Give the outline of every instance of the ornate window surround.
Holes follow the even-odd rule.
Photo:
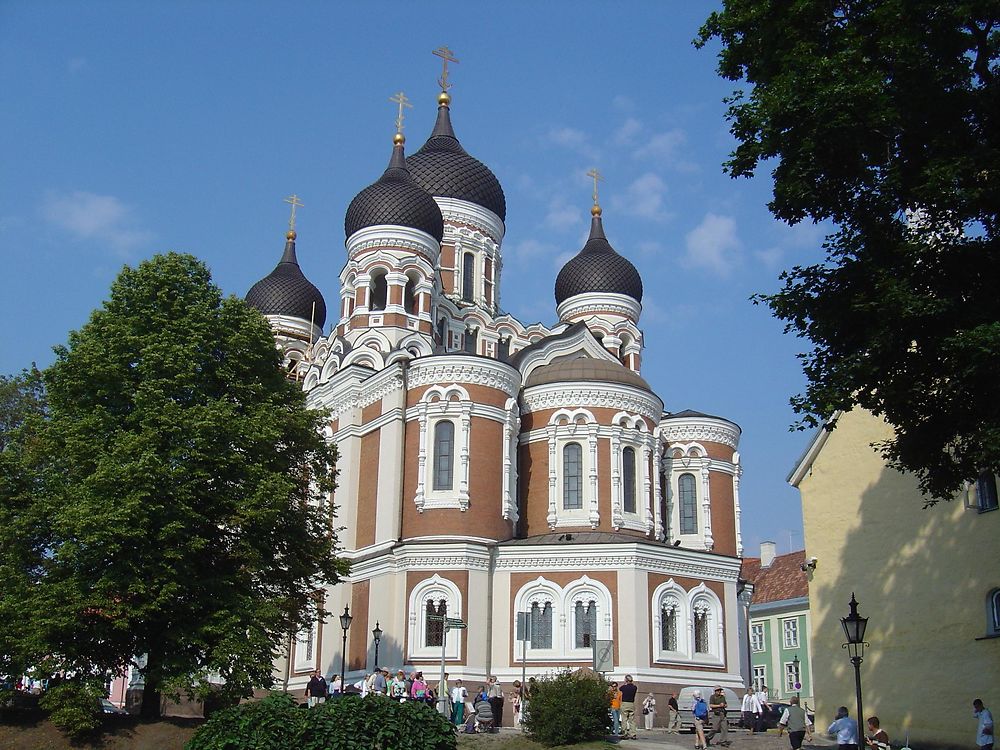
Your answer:
[[[616,414],[612,420],[616,430],[611,437],[612,472],[611,477],[612,501],[612,524],[614,529],[626,528],[650,534],[654,532],[656,519],[649,502],[654,480],[651,468],[651,458],[655,452],[656,442],[645,421],[640,415],[622,411]],[[624,511],[624,450],[630,447],[635,451],[635,513]]]
[[[599,425],[590,410],[580,408],[575,410],[561,409],[553,414],[546,428],[549,463],[549,503],[547,521],[550,529],[569,526],[590,526],[595,529],[601,521],[598,506],[598,437]],[[583,493],[581,509],[565,510],[562,506],[563,451],[566,444],[574,441],[581,444],[583,464]]]
[[[691,614],[687,621],[690,629],[689,642],[691,646],[691,663],[715,666],[724,666],[724,625],[721,602],[715,593],[708,588],[705,584],[701,583],[688,593],[689,610]],[[694,650],[694,643],[695,613],[704,612],[708,618],[708,652],[698,654]]]
[[[299,672],[315,670],[317,663],[318,629],[315,622],[311,622],[308,627],[297,634],[295,640],[295,648],[294,671]]]
[[[441,659],[441,646],[427,646],[425,642],[426,624],[426,605],[428,600],[439,601],[443,598],[447,603],[447,610],[450,616],[460,617],[463,609],[461,592],[454,582],[435,573],[433,576],[416,584],[410,594],[408,604],[408,626],[407,659]],[[445,652],[446,659],[459,659],[461,652],[462,630],[452,630],[447,633]]]
[[[688,625],[692,618],[688,593],[672,578],[655,588],[652,598],[652,626],[654,663],[689,663],[692,647],[689,642],[690,632]],[[677,650],[662,650],[661,618],[660,614],[664,604],[669,601],[677,607]]]
[[[467,390],[455,383],[447,386],[436,385],[429,387],[416,406],[420,432],[419,443],[417,486],[414,501],[420,513],[429,508],[451,508],[466,511],[469,506],[469,471],[471,418],[473,406]],[[453,481],[451,490],[433,490],[433,472],[434,438],[436,423],[447,420],[455,423]]]
[[[669,496],[670,527],[674,533],[674,538],[681,540],[688,546],[702,546],[706,549],[712,549],[714,542],[712,534],[711,503],[709,481],[711,461],[706,450],[699,442],[669,445],[667,455],[663,458],[666,465]],[[696,499],[698,530],[695,534],[680,534],[679,477],[686,472],[695,476]]]
[[[516,613],[530,611],[531,605],[536,602],[542,605],[547,602],[552,604],[553,611],[552,649],[534,649],[528,646],[526,661],[590,661],[592,657],[592,648],[575,648],[575,606],[577,601],[593,602],[597,605],[596,638],[606,640],[613,638],[612,596],[606,586],[599,581],[584,575],[563,587],[541,576],[525,584],[515,595],[512,632],[516,629]],[[520,657],[520,647],[515,647],[515,661]]]

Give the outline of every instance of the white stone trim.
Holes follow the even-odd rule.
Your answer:
[[[688,592],[671,578],[654,589],[650,608],[653,639],[653,662],[657,664],[678,663],[689,663],[692,647],[689,641],[690,631],[688,624],[691,619]],[[669,599],[677,608],[677,649],[665,651],[662,647],[662,633],[661,612],[664,602]]]
[[[505,232],[505,227],[503,221],[491,211],[477,204],[456,198],[433,196],[446,222],[469,225],[478,229],[486,235],[497,244],[501,243]],[[445,225],[446,239],[456,228]]]
[[[332,379],[308,392],[309,406],[330,412],[330,419],[336,419],[346,411],[367,406],[380,400],[394,391],[403,388],[403,364],[397,363],[373,373],[362,367],[342,367]]]
[[[600,522],[598,484],[598,461],[597,456],[598,426],[592,413],[582,408],[572,410],[562,409],[551,415],[546,431],[549,457],[549,498],[547,520],[550,529],[588,525],[596,529]],[[581,506],[578,510],[563,508],[564,456],[565,447],[571,443],[577,443],[581,446],[582,470]]]
[[[743,548],[741,526],[740,480],[741,482],[742,469],[739,452],[734,452],[734,470],[732,475],[734,506],[734,514],[736,545],[736,553],[738,557],[743,557]]]
[[[472,402],[466,389],[458,384],[446,386],[434,385],[426,390],[416,408],[419,424],[419,451],[417,461],[417,484],[414,500],[417,510],[449,508],[465,511],[469,508],[469,475]],[[454,426],[453,449],[452,488],[446,490],[434,490],[433,485],[433,460],[435,429],[437,424],[449,420]]]
[[[349,258],[354,258],[357,254],[379,248],[391,248],[411,251],[422,254],[430,260],[432,264],[437,262],[440,252],[440,246],[435,238],[425,232],[413,228],[394,225],[374,225],[359,230],[346,239],[345,244]]]
[[[509,397],[516,397],[521,383],[519,375],[516,369],[505,363],[485,358],[472,358],[468,356],[458,356],[440,355],[417,360],[411,362],[408,377],[408,384],[411,389],[429,384],[452,382],[479,385],[501,391]]]
[[[506,403],[506,416],[502,441],[503,474],[502,479],[502,517],[514,526],[518,523],[519,516],[517,498],[518,472],[518,461],[517,452],[520,428],[521,422],[516,398],[509,398]]]
[[[593,648],[575,648],[575,604],[578,600],[594,602],[597,606],[596,630],[595,639],[612,640],[614,632],[613,611],[613,599],[610,592],[604,584],[585,575],[570,582],[564,588],[541,575],[520,587],[514,598],[514,608],[511,632],[516,629],[516,617],[518,612],[530,612],[532,602],[552,604],[552,620],[551,649],[527,648],[526,662],[549,661],[591,661]]]
[[[716,666],[723,666],[725,653],[723,607],[717,595],[702,582],[696,587],[688,592],[689,610],[691,614],[689,621],[691,652],[691,659],[692,663]],[[708,627],[708,639],[709,653],[696,653],[695,648],[695,615],[700,611],[706,613],[709,618]]]
[[[739,447],[740,431],[737,425],[724,419],[706,416],[702,417],[664,418],[660,424],[662,434],[669,443],[701,440],[723,444],[735,450]]]
[[[590,292],[575,295],[565,300],[557,306],[556,313],[559,320],[569,320],[590,315],[605,316],[609,313],[613,315],[619,315],[634,322],[638,321],[641,314],[642,304],[627,295],[603,292]]]
[[[436,601],[443,599],[447,602],[448,617],[461,617],[463,612],[461,592],[453,581],[435,574],[415,585],[410,594],[408,604],[408,659],[425,659],[440,658],[442,651],[441,646],[425,646],[426,622],[426,602],[432,599]],[[461,652],[462,630],[452,630],[447,633],[445,648],[445,657],[451,659],[459,659]]]
[[[628,385],[604,383],[597,385],[587,385],[579,383],[550,383],[526,388],[523,393],[521,413],[525,414],[546,409],[578,406],[583,407],[615,409],[639,414],[656,423],[662,410],[662,401],[652,393]]]
[[[585,326],[574,334],[565,338],[554,339],[546,341],[539,348],[528,353],[518,365],[525,383],[533,371],[539,367],[552,363],[557,358],[577,352],[582,352],[591,358],[613,362],[619,361],[601,345]],[[544,331],[546,336],[557,335],[555,330],[551,331]],[[530,327],[524,330],[526,335],[530,331]],[[655,419],[659,419],[659,412]]]

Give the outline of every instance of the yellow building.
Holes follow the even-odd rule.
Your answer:
[[[889,468],[871,445],[891,437],[892,428],[866,411],[857,410],[840,416],[835,430],[819,432],[788,479],[801,493],[807,558],[816,558],[810,574],[811,638],[817,725],[825,729],[840,704],[856,715],[854,671],[845,648],[841,618],[847,615],[852,592],[856,593],[861,615],[869,618],[866,639],[870,644],[861,667],[865,715],[878,715],[895,745],[908,735],[912,747],[975,746],[975,724],[971,703],[979,696],[996,716],[1000,705],[1000,514],[996,509],[996,477],[989,475],[958,499],[923,510],[923,499],[913,478]]]

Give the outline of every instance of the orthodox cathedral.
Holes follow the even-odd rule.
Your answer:
[[[252,287],[245,298],[270,320],[291,377],[302,383],[309,404],[331,414],[324,433],[339,449],[339,486],[332,498],[350,575],[324,592],[326,608],[336,614],[347,608],[354,619],[345,632],[336,616],[293,638],[288,661],[275,665],[292,689],[303,687],[313,669],[339,675],[342,657],[351,683],[376,665],[422,670],[435,681],[443,656],[449,676],[479,685],[492,673],[508,686],[515,678],[592,665],[595,643],[610,641],[611,674],[631,673],[642,689],[660,693],[693,685],[741,686],[742,594],[738,594],[741,547],[739,427],[729,420],[692,411],[669,412],[641,375],[643,283],[634,265],[608,241],[595,191],[589,239],[554,278],[555,324],[526,326],[499,306],[506,210],[504,191],[492,171],[464,149],[454,130],[446,66],[433,130],[423,146],[407,157],[399,120],[387,169],[351,201],[345,216],[346,256],[330,327],[326,300],[298,267],[294,227],[276,269]],[[460,619],[468,628],[444,631],[446,618]]]

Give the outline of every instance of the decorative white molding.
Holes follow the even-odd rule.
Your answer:
[[[380,400],[392,392],[403,388],[403,366],[399,362],[359,380],[359,376],[367,371],[356,367],[342,369],[328,382],[313,389],[308,395],[309,406],[330,412],[331,419],[336,419],[346,411],[367,406]]]
[[[633,322],[638,322],[642,308],[641,303],[626,295],[602,292],[591,292],[572,296],[565,300],[556,307],[556,314],[560,320],[571,320],[592,315],[603,317],[610,315],[618,315]]]
[[[661,434],[669,443],[701,440],[723,444],[735,450],[739,447],[740,431],[739,427],[733,423],[719,418],[707,417],[685,417],[681,418],[665,418],[660,422]]]
[[[498,244],[502,242],[505,231],[504,223],[498,216],[491,211],[477,204],[455,198],[434,196],[446,223],[446,238],[456,228],[447,226],[448,222],[473,226],[489,236],[492,241]]]
[[[506,416],[502,441],[503,468],[502,483],[502,493],[503,503],[502,514],[503,518],[515,526],[519,518],[517,503],[517,491],[518,465],[517,456],[518,438],[521,422],[516,398],[509,398],[506,403]]]
[[[425,385],[450,382],[479,385],[502,391],[509,397],[515,397],[520,387],[520,378],[516,369],[502,362],[483,358],[470,359],[466,356],[437,355],[413,361],[410,366],[408,384],[411,389]]]
[[[547,409],[569,407],[589,407],[622,410],[639,414],[653,421],[657,421],[662,411],[662,401],[652,393],[634,387],[621,384],[582,385],[582,384],[551,383],[526,388],[523,393],[521,414]]]
[[[357,231],[347,239],[345,244],[349,258],[355,258],[358,254],[379,248],[390,248],[411,251],[422,254],[433,263],[437,262],[440,252],[440,246],[435,238],[423,231],[407,227],[392,225],[374,225]]]

